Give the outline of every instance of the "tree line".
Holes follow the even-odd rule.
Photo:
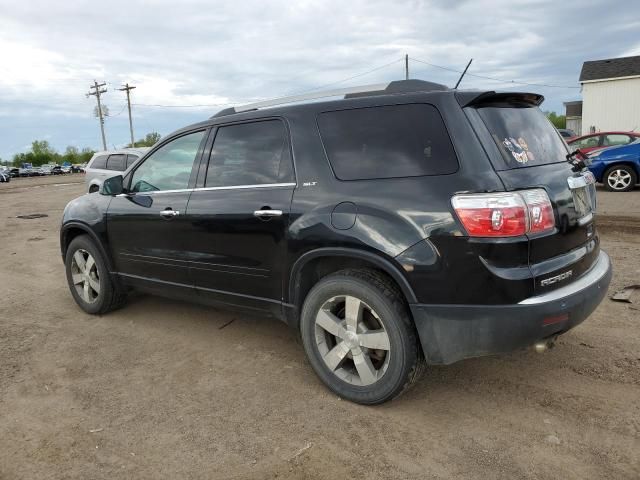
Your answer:
[[[29,151],[18,153],[14,155],[11,162],[14,167],[19,167],[24,163],[29,163],[35,166],[40,166],[46,164],[61,164],[67,162],[74,164],[80,164],[88,162],[95,153],[95,150],[87,147],[81,149],[75,146],[67,146],[64,153],[57,152],[50,144],[47,140],[34,140]],[[160,134],[156,132],[151,132],[141,139],[135,141],[134,147],[151,147],[161,138]],[[126,147],[132,147],[128,143]]]

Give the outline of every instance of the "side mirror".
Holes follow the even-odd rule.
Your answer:
[[[98,192],[103,195],[110,195],[112,196],[124,193],[123,179],[123,175],[118,175],[104,180]]]

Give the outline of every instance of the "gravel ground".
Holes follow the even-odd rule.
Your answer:
[[[0,251],[0,479],[95,478],[318,478],[437,478],[638,479],[640,470],[640,291],[632,305],[605,300],[588,321],[559,339],[557,347],[542,356],[528,350],[500,356],[469,360],[447,367],[432,367],[412,390],[395,401],[378,407],[362,407],[341,400],[324,389],[309,367],[294,333],[281,323],[142,295],[132,298],[125,308],[103,317],[88,316],[75,305],[67,289],[58,244],[59,221],[66,202],[83,192],[82,176],[18,179],[0,186]],[[615,271],[610,293],[630,283],[640,283],[640,190],[625,194],[600,193],[599,202],[602,246],[612,255]],[[44,213],[49,217],[19,220],[16,215]]]

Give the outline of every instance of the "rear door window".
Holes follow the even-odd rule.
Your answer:
[[[450,174],[458,170],[458,162],[452,144],[440,114],[434,106],[425,104],[408,104],[362,108],[321,113],[318,117],[318,126],[329,161],[337,178],[341,180],[356,180]]]
[[[97,156],[93,161],[90,166],[90,168],[101,169],[106,169],[106,164],[108,156],[106,155],[100,155],[102,156]]]
[[[124,171],[125,167],[126,160],[125,159],[126,155],[122,154],[114,154],[109,156],[105,167],[109,170],[120,171]]]
[[[493,139],[501,152],[503,163],[499,169],[510,169],[564,162],[569,152],[565,143],[557,131],[538,107],[526,106],[504,105],[506,106],[487,106],[478,108],[478,112],[488,129]]]
[[[266,120],[255,122],[225,126],[218,128],[213,145],[205,183],[205,187],[222,187],[255,185],[293,182],[294,178],[287,131],[283,122],[279,120]]]

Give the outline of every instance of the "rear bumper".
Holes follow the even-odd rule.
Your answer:
[[[601,251],[597,260],[589,271],[570,284],[543,295],[528,298],[515,305],[434,305],[414,304],[410,306],[427,362],[431,364],[449,364],[467,358],[506,352],[531,345],[545,338],[565,332],[579,324],[591,314],[604,298],[612,276],[612,266],[607,254]]]

